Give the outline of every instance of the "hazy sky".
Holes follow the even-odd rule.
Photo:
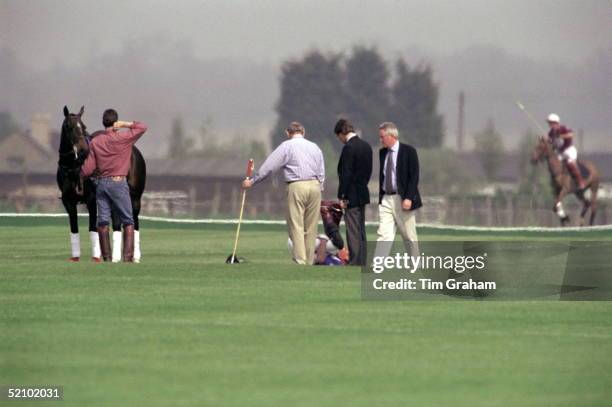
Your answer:
[[[439,109],[446,121],[446,145],[455,145],[458,91],[466,91],[466,131],[470,136],[492,118],[511,144],[529,124],[513,102],[520,97],[539,118],[555,110],[574,127],[586,130],[588,149],[612,149],[609,141],[612,67],[612,0],[370,0],[366,1],[312,0],[211,1],[177,0],[0,0],[0,109],[11,111],[25,128],[33,112],[52,112],[54,123],[61,123],[61,108],[65,103],[75,109],[85,103],[90,123],[102,109],[112,105],[131,117],[147,121],[155,131],[147,147],[161,155],[173,117],[182,116],[189,135],[197,134],[204,118],[211,117],[218,129],[244,132],[251,137],[267,137],[276,119],[274,108],[278,95],[280,64],[290,58],[300,58],[311,48],[349,52],[354,45],[377,46],[391,66],[400,55],[413,65],[424,59],[432,64],[440,89]]]
[[[204,58],[246,58],[259,62],[277,62],[288,57],[301,55],[309,47],[345,49],[358,42],[377,45],[385,52],[401,52],[416,46],[430,52],[448,54],[474,44],[488,44],[502,47],[514,54],[545,59],[551,58],[579,62],[598,48],[609,46],[612,35],[612,2],[608,0],[407,0],[348,1],[320,0],[301,1],[289,0],[218,0],[210,1],[178,0],[0,0],[1,46],[14,50],[22,63],[29,65],[39,62],[69,64],[120,48],[128,41],[157,35],[188,41],[197,56]]]

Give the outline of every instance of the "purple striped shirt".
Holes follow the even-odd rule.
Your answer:
[[[318,180],[323,188],[325,169],[323,155],[319,147],[314,143],[306,139],[300,135],[296,135],[280,144],[268,157],[253,177],[253,185],[260,183],[270,176],[274,172],[283,169],[284,178],[286,182],[306,180]]]

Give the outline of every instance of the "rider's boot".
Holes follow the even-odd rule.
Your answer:
[[[102,257],[104,262],[109,262],[111,259],[111,252],[109,234],[109,225],[99,226],[97,229],[99,237],[100,247]]]

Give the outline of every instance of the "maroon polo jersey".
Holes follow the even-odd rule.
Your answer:
[[[560,136],[573,132],[572,129],[562,125],[556,130],[551,129],[548,134],[549,140],[557,150],[562,152],[573,144],[572,138],[568,138],[564,139]]]

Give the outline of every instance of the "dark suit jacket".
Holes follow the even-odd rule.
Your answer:
[[[414,147],[400,142],[396,166],[397,188],[397,192],[402,199],[410,199],[412,202],[411,210],[419,209],[422,205],[421,198],[418,190],[419,174],[419,165],[417,152]],[[379,203],[382,202],[384,179],[384,164],[388,149],[383,147],[379,153],[380,160],[379,189]]]
[[[372,172],[373,153],[370,144],[356,136],[350,139],[344,146],[338,164],[338,175],[339,179],[338,198],[342,200],[348,200],[348,207],[360,207],[370,203],[370,197],[368,185]]]

